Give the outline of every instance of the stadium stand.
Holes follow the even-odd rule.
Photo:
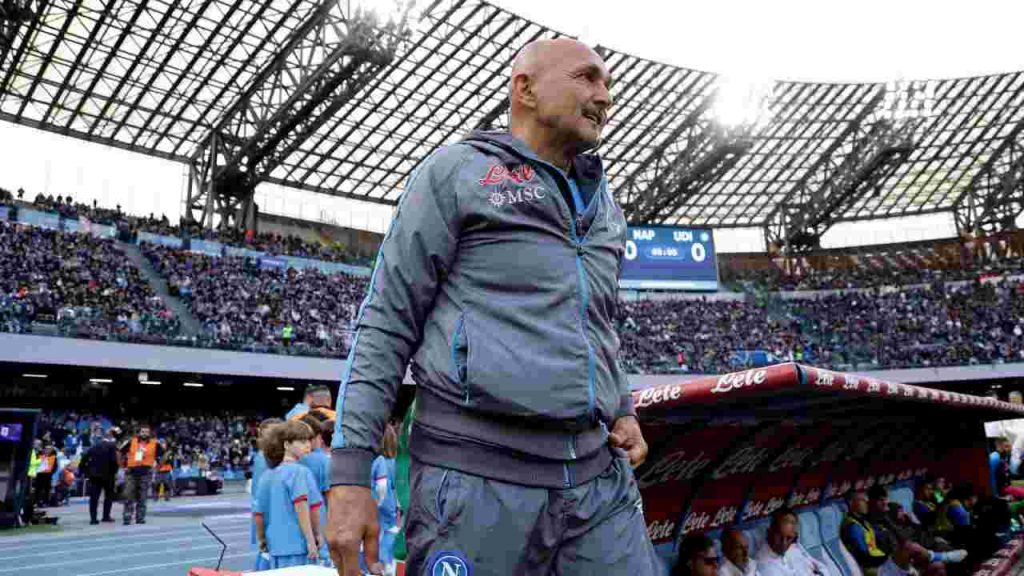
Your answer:
[[[712,373],[775,361],[794,360],[837,369],[869,369],[967,365],[1024,360],[1024,324],[1020,318],[1022,290],[1013,259],[1003,266],[955,270],[920,268],[886,277],[882,287],[866,268],[814,271],[795,284],[776,274],[760,272],[761,289],[740,299],[682,299],[623,301],[619,311],[623,365],[632,373]],[[184,300],[202,328],[200,334],[182,335],[180,322],[126,258],[115,240],[2,222],[0,237],[0,266],[7,272],[0,286],[0,325],[5,332],[24,332],[50,324],[64,336],[180,344],[252,351],[336,357],[345,356],[349,329],[365,291],[365,278],[319,271],[261,267],[256,259],[236,256],[215,256],[142,242],[139,247],[167,284],[170,295]],[[814,293],[785,293],[777,288],[814,289]],[[58,277],[46,282],[48,272]]]
[[[84,219],[101,224],[127,228],[133,238],[140,232],[172,236],[183,236],[193,238],[216,241],[227,245],[247,248],[277,255],[286,255],[310,258],[333,262],[351,262],[357,258],[342,245],[330,246],[312,243],[291,235],[283,236],[270,233],[248,234],[231,229],[206,230],[195,224],[189,225],[182,222],[173,225],[165,214],[158,218],[151,214],[147,216],[130,215],[122,212],[120,204],[113,209],[101,206],[95,201],[90,205],[74,202],[71,196],[61,197],[45,196],[41,193],[36,195],[31,207],[58,214],[67,219]]]
[[[204,338],[220,347],[262,351],[278,346],[294,346],[308,355],[345,356],[348,330],[366,289],[366,280],[341,274],[327,275],[315,269],[289,270],[260,268],[253,259],[227,256],[213,257],[143,243],[142,250],[167,279],[171,293],[186,300],[204,328]]]
[[[163,341],[178,334],[179,323],[113,241],[90,236],[0,222],[0,323],[5,331],[25,332],[35,320],[55,324],[62,334],[90,338],[144,339],[149,336]]]
[[[1005,279],[997,282],[935,283],[927,287],[888,291],[836,293],[797,299],[769,298],[767,302],[695,300],[652,300],[622,303],[619,310],[624,362],[633,371],[656,373],[670,371],[717,373],[747,364],[742,351],[762,351],[763,361],[796,360],[827,367],[865,369],[960,365],[1024,360],[1024,325],[1021,318],[1022,286],[1019,280]]]

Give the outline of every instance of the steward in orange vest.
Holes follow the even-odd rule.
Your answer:
[[[158,442],[154,439],[148,437],[144,438],[136,435],[130,442],[126,456],[126,468],[132,473],[138,474],[147,473],[155,466],[158,458]],[[149,469],[145,471],[139,470],[134,470],[137,468],[145,468]]]
[[[122,457],[126,468],[124,510],[124,521],[126,525],[131,523],[133,519],[140,524],[145,523],[146,509],[146,501],[149,494],[153,476],[152,472],[158,462],[162,457],[162,451],[156,439],[152,438],[149,426],[141,425],[137,435],[121,449],[125,452]]]

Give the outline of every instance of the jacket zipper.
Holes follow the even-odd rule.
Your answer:
[[[583,214],[577,213],[574,218],[570,216],[568,225],[572,242],[576,250],[575,260],[581,296],[579,328],[587,349],[587,375],[588,417],[594,419],[595,400],[596,359],[591,341],[587,332],[588,320],[587,311],[589,304],[589,292],[586,274],[582,259],[584,253]],[[559,188],[560,201],[567,204],[564,197],[568,189],[568,182],[563,183],[566,177],[556,168],[544,161],[537,162],[548,171],[554,178]],[[567,441],[570,460],[576,460],[575,439],[575,433]],[[565,463],[564,468],[565,484],[567,488],[572,486],[573,480],[569,465]],[[595,194],[590,202],[600,202],[599,194]],[[525,161],[533,161],[517,153]],[[572,207],[566,206],[572,215]]]
[[[576,248],[576,255],[575,259],[581,294],[580,317],[580,330],[587,348],[587,370],[588,414],[590,418],[594,418],[595,401],[596,359],[592,344],[588,335],[588,330],[589,286],[583,261],[585,236],[583,232],[583,214],[576,214],[575,220],[570,223],[571,236]],[[591,201],[600,201],[596,196]]]
[[[588,319],[587,312],[589,304],[589,292],[586,274],[582,259],[584,253],[583,240],[585,236],[583,232],[583,214],[577,213],[574,218],[570,217],[568,225],[573,245],[576,250],[575,261],[581,296],[579,315],[579,328],[587,350],[587,377],[588,415],[592,420],[594,416],[595,396],[596,362],[594,351],[587,332]],[[567,439],[567,446],[570,460],[575,460],[577,456],[575,448],[575,433]],[[561,173],[556,170],[549,169],[560,189],[560,194],[564,203],[565,190],[560,179],[564,179]],[[573,476],[567,462],[564,466],[564,480],[566,489],[573,486]],[[596,196],[591,201],[600,201]],[[569,187],[567,182],[564,187]]]

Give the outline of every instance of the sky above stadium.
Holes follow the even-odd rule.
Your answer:
[[[628,3],[610,0],[493,0],[496,4],[546,26],[596,44],[688,68],[755,78],[834,82],[881,81],[899,79],[937,79],[1012,71],[1024,69],[1024,37],[1019,30],[1024,17],[1024,2],[999,0],[984,2],[936,0],[757,0],[632,0]]]

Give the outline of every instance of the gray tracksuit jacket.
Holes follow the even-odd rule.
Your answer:
[[[507,133],[475,132],[463,141],[437,150],[422,162],[411,177],[380,251],[361,310],[339,390],[332,456],[332,484],[368,485],[372,460],[410,358],[417,385],[417,407],[409,450],[424,463],[518,484],[558,488],[583,484],[604,470],[614,457],[607,445],[608,428],[617,417],[634,412],[627,381],[617,362],[619,343],[614,324],[618,275],[627,231],[624,216],[609,192],[599,157],[581,154],[574,161],[575,180],[588,202],[583,214],[576,213],[567,179],[561,171],[537,157],[525,144]]]

